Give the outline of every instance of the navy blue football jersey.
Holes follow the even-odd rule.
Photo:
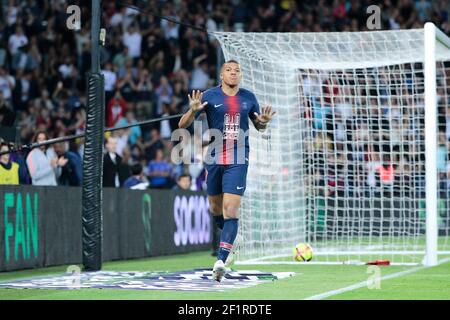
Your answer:
[[[260,113],[260,108],[257,100],[255,96],[251,91],[241,88],[235,96],[229,96],[225,94],[220,86],[216,86],[204,92],[202,98],[202,103],[207,102],[206,107],[195,116],[198,117],[201,112],[205,112],[209,129],[218,129],[222,134],[221,148],[214,148],[217,150],[210,150],[210,155],[216,159],[216,164],[240,164],[242,159],[238,158],[241,154],[245,155],[245,163],[248,163],[249,145],[248,133],[249,131],[249,119],[253,120],[255,117],[254,113]]]

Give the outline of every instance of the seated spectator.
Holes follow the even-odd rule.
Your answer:
[[[51,147],[42,146],[34,149],[28,154],[26,161],[32,181],[32,184],[38,186],[57,186],[57,179],[61,174],[61,167],[65,165],[68,160],[64,158],[59,159],[54,151]],[[40,143],[49,139],[46,133],[39,130],[32,141]]]
[[[10,155],[11,154],[7,153],[0,156],[0,185],[19,185],[19,166],[17,163],[10,160]],[[10,147],[8,143],[2,140],[0,142],[0,152],[10,151]]]
[[[156,158],[148,164],[147,169],[147,175],[150,181],[150,188],[156,188],[163,189],[170,188],[172,184],[172,165],[164,159],[164,154],[162,149],[157,149],[156,154]]]
[[[131,172],[132,176],[127,179],[124,183],[123,187],[126,188],[137,190],[144,190],[148,188],[149,184],[146,180],[144,174],[142,165],[140,163],[136,163],[131,166]]]

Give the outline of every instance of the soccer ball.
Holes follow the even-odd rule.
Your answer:
[[[300,243],[295,246],[295,247],[293,251],[294,253],[294,260],[296,261],[303,262],[307,261],[306,262],[311,260],[313,256],[313,250],[311,246],[309,244],[305,243]]]

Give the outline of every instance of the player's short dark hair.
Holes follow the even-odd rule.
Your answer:
[[[132,175],[138,175],[142,173],[143,169],[142,165],[139,163],[135,163],[131,165],[130,170]]]
[[[222,64],[221,68],[221,72],[222,71],[225,65],[229,63],[234,63],[240,65],[238,61],[233,59],[229,59],[231,60],[228,60]]]

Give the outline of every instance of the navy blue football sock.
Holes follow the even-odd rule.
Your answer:
[[[219,250],[218,255],[218,260],[223,260],[224,264],[232,248],[238,232],[238,223],[239,219],[224,219],[224,226],[221,234]]]
[[[217,216],[213,215],[213,218],[218,228],[221,230],[224,228],[224,219],[223,215]]]

